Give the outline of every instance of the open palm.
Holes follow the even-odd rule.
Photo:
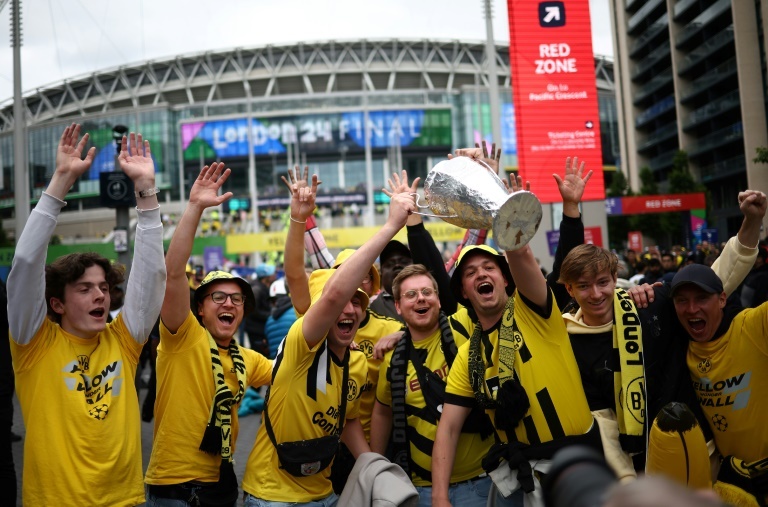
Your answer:
[[[89,169],[93,161],[95,153],[95,148],[91,148],[88,152],[85,159],[81,159],[82,152],[90,136],[86,133],[83,138],[78,140],[81,128],[80,125],[73,124],[66,128],[61,138],[57,149],[56,158],[56,170],[62,174],[68,176],[73,182]]]
[[[193,185],[190,191],[189,201],[203,208],[206,208],[219,205],[231,198],[233,194],[230,192],[220,195],[218,194],[219,190],[223,184],[228,178],[231,172],[229,168],[225,169],[225,164],[221,162],[215,163],[210,166],[204,166]]]
[[[155,175],[154,164],[152,159],[149,141],[144,141],[141,134],[131,133],[129,139],[123,136],[121,146],[121,150],[118,160],[121,168],[129,177],[135,183],[142,181],[154,182]]]

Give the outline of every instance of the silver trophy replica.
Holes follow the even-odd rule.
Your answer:
[[[492,229],[495,242],[505,251],[514,251],[526,245],[536,233],[542,217],[541,203],[532,192],[521,190],[510,194],[496,173],[485,163],[466,157],[456,157],[437,164],[428,174],[424,186],[424,190],[427,206],[435,215],[419,214],[438,217],[451,224],[468,229]]]

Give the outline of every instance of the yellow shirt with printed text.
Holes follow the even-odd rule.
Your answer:
[[[209,339],[205,328],[199,324],[191,311],[187,317],[175,334],[170,332],[161,321],[157,361],[157,394],[155,409],[154,442],[145,480],[147,484],[163,485],[178,484],[189,481],[214,482],[219,480],[220,455],[212,455],[198,450],[208,423],[215,393]],[[272,371],[272,362],[259,353],[241,346],[239,349],[246,368],[246,386],[258,387],[269,383]],[[218,351],[227,386],[234,395],[238,387],[233,362],[228,350],[219,347]],[[238,405],[231,408],[231,444],[234,450],[239,429]]]
[[[283,342],[275,360],[275,371],[268,401],[268,412],[277,443],[314,439],[332,434],[338,428],[343,376],[343,363],[328,349],[326,338],[310,349],[303,335],[302,328],[304,317],[300,317],[292,326]],[[331,466],[316,474],[305,477],[296,477],[288,473],[280,467],[277,454],[263,423],[258,430],[254,446],[249,456],[243,481],[243,490],[257,498],[270,501],[285,502],[308,502],[325,498],[333,492],[330,478]],[[345,419],[359,418],[360,412],[360,399],[362,388],[367,382],[367,364],[364,354],[357,351],[350,351],[347,401]]]

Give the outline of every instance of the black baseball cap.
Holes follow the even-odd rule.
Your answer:
[[[391,240],[384,248],[379,256],[381,265],[390,257],[395,254],[399,254],[408,258],[412,258],[409,248],[399,241],[395,240]]]
[[[672,279],[672,296],[681,286],[692,283],[706,292],[714,294],[720,294],[724,291],[722,282],[715,272],[708,266],[701,264],[691,264],[679,270]]]

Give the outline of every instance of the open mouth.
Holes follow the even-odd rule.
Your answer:
[[[492,293],[493,293],[493,286],[491,283],[487,282],[483,282],[478,286],[477,291],[479,294],[484,295],[488,295]]]
[[[345,333],[350,333],[352,329],[354,324],[352,320],[348,319],[344,319],[346,320],[341,320],[337,325],[340,331],[344,332]]]
[[[90,311],[89,314],[93,317],[98,318],[102,318],[105,314],[105,310],[104,308],[101,308]]]
[[[705,328],[706,324],[706,322],[702,319],[689,319],[688,324],[692,331],[699,332],[701,331]]]
[[[415,312],[420,315],[425,315],[429,310],[428,306],[427,308],[423,308],[415,309]]]
[[[234,322],[235,318],[233,314],[229,313],[223,313],[218,316],[218,319],[222,322],[226,324],[231,324]]]

